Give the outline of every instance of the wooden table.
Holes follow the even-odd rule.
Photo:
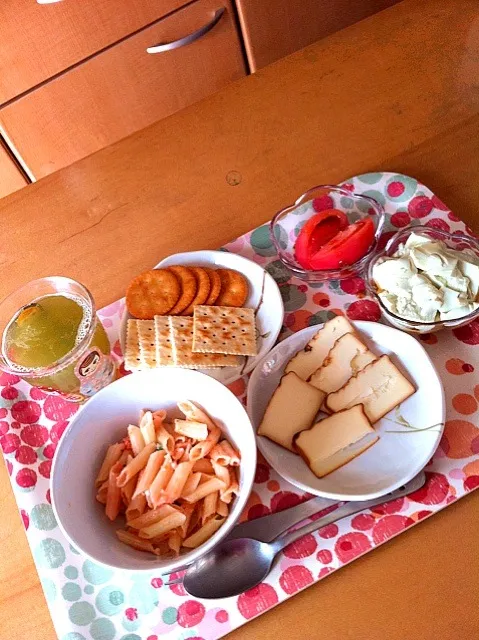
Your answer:
[[[313,184],[335,182],[369,170],[392,170],[416,176],[431,188],[468,224],[479,229],[479,5],[476,0],[408,0],[322,41],[129,138],[0,201],[2,240],[0,251],[0,291],[2,295],[31,278],[62,273],[85,282],[101,307],[122,295],[130,277],[173,251],[216,247],[270,218],[274,212]],[[450,640],[477,638],[479,577],[479,495],[478,491],[230,635],[235,640],[311,639],[400,640],[411,638]],[[2,553],[0,563],[0,638],[7,640],[50,640],[55,636],[5,470],[1,466],[0,493]]]

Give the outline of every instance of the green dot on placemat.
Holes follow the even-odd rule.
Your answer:
[[[70,544],[69,546],[71,551],[75,554],[80,555],[80,553],[74,546]]]
[[[40,568],[52,568],[54,569],[60,567],[66,559],[64,549],[60,542],[52,538],[48,538],[41,541],[35,548],[33,553],[37,564]]]
[[[64,573],[65,577],[72,580],[77,578],[79,573],[77,568],[71,565],[70,565],[65,568]]]
[[[91,585],[86,585],[84,588],[84,592],[89,595],[93,594],[94,592],[94,587]]]
[[[83,574],[86,580],[92,584],[97,585],[103,584],[109,580],[113,576],[113,572],[105,567],[100,566],[89,560],[86,560],[82,567]]]
[[[63,636],[61,640],[86,640],[84,636],[82,634],[75,632],[70,632]]]
[[[166,624],[171,625],[175,623],[177,619],[177,609],[174,607],[168,607],[163,610],[162,615],[162,621]]]
[[[114,585],[110,585],[101,589],[96,598],[95,602],[99,611],[105,615],[112,616],[118,613],[123,609],[124,595],[120,588]]]
[[[373,184],[377,182],[381,179],[382,175],[381,173],[375,172],[370,172],[372,173],[363,174],[357,177],[361,182],[369,184]]]
[[[363,191],[362,194],[363,195],[370,197],[374,199],[382,205],[384,206],[386,201],[384,195],[380,191],[374,190]],[[361,212],[365,213],[369,210],[370,206],[368,202],[358,202],[357,207]]]
[[[69,617],[71,622],[79,626],[85,626],[91,623],[95,617],[96,613],[94,607],[89,603],[85,601],[80,601],[82,602],[77,602],[72,605],[69,610]]]
[[[343,208],[347,209],[351,209],[354,205],[354,200],[351,198],[349,198],[344,196],[340,198],[340,204]]]
[[[139,619],[131,620],[127,619],[129,618],[124,617],[122,621],[122,625],[126,631],[132,632],[137,630],[140,626],[141,623]]]
[[[65,600],[72,602],[79,600],[81,598],[82,592],[80,586],[73,582],[67,582],[62,588],[62,595]]]
[[[91,623],[90,629],[90,633],[93,640],[112,640],[115,636],[116,632],[114,624],[110,620],[106,618],[98,618]]]
[[[273,277],[277,284],[283,284],[287,282],[291,278],[291,274],[285,266],[280,260],[277,260],[272,262],[265,267],[267,272]]]
[[[120,640],[141,640],[141,637],[136,634],[128,634],[121,637]]]
[[[259,255],[267,257],[275,254],[275,248],[271,239],[268,225],[263,225],[252,232],[250,239],[251,245],[255,252]]]
[[[283,300],[285,311],[289,312],[297,310],[304,306],[307,298],[305,293],[299,289],[299,287],[295,285],[285,285],[280,288],[280,292]]]
[[[47,600],[51,601],[55,600],[57,593],[56,585],[51,579],[47,578],[43,578],[41,581],[42,586],[46,596]]]
[[[30,518],[33,524],[37,529],[42,530],[51,530],[55,528],[57,524],[51,505],[47,504],[39,504],[34,506],[30,514]]]

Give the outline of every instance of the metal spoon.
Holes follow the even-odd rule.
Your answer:
[[[368,501],[345,503],[334,511],[291,532],[277,537],[269,544],[250,538],[229,539],[223,542],[188,568],[183,580],[183,584],[187,592],[193,596],[208,599],[234,596],[252,588],[264,580],[270,571],[276,556],[283,548],[300,538],[338,520],[364,510],[404,496],[420,488],[425,482],[425,473],[420,473],[407,484],[387,496],[386,501],[384,496]]]

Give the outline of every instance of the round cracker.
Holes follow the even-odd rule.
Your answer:
[[[178,278],[170,271],[166,269],[158,269],[144,272],[133,279],[128,287],[126,294],[126,303],[129,313],[134,317],[140,319],[153,319],[155,315],[165,315],[175,305],[180,296],[180,284]]]
[[[242,307],[245,303],[249,292],[249,287],[246,278],[240,273],[231,269],[219,269],[215,272],[219,275],[221,282],[221,291],[215,303],[218,306]]]
[[[169,315],[178,315],[188,307],[195,298],[197,290],[197,280],[194,273],[190,268],[180,265],[175,265],[167,268],[174,273],[180,282],[181,293],[179,298],[173,308],[169,310]]]
[[[210,281],[210,292],[205,304],[209,306],[213,305],[218,297],[221,289],[221,281],[220,277],[216,271],[210,268],[203,267],[207,273],[209,277]]]
[[[205,304],[210,292],[210,279],[206,270],[201,267],[189,267],[196,277],[197,283],[197,289],[195,297],[190,304],[181,314],[185,316],[192,315],[195,306]]]

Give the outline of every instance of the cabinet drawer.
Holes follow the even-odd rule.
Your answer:
[[[250,67],[254,71],[310,44],[390,6],[396,4],[400,0],[236,0]]]
[[[94,152],[212,93],[245,74],[244,64],[230,0],[199,0],[192,4],[82,64],[0,110],[0,121],[13,144],[35,177],[39,178]],[[178,48],[152,54],[145,49],[159,43],[173,42],[211,22],[216,11],[223,7],[224,13],[212,29],[194,41]]]
[[[1,198],[20,189],[28,184],[27,180],[19,169],[7,150],[0,140],[0,198]]]
[[[0,0],[0,105],[18,95],[91,55],[186,4],[190,0],[63,0],[50,4],[39,4],[34,0]]]

